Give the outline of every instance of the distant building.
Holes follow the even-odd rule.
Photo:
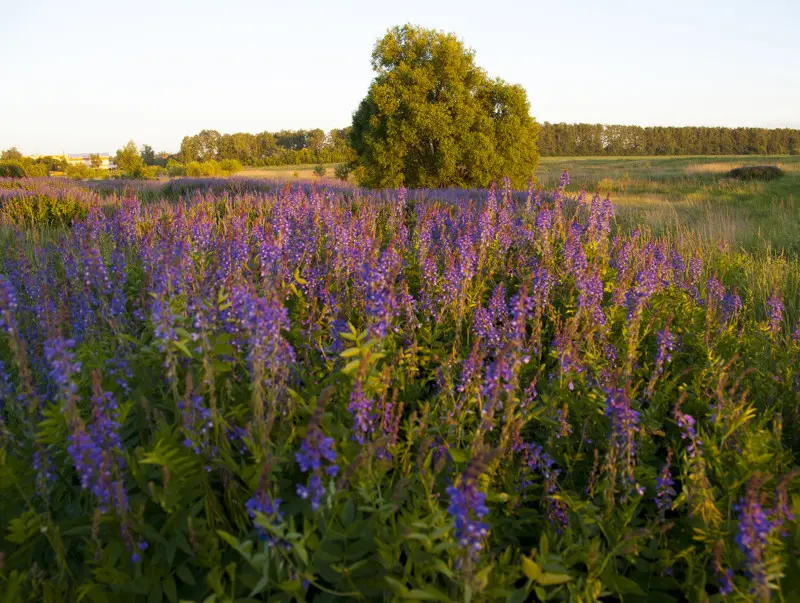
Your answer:
[[[88,167],[92,167],[91,154],[72,154],[63,156],[69,165],[85,165]],[[95,154],[99,157],[101,164],[97,167],[100,169],[111,169],[112,165],[112,158],[109,154],[103,153]]]
[[[84,165],[88,167],[92,167],[91,156],[93,154],[63,154],[59,155],[35,155],[27,156],[31,159],[34,160],[45,157],[52,157],[58,159],[62,159],[67,162],[68,165]],[[106,153],[96,153],[100,160],[100,164],[97,168],[107,170],[114,167],[112,156]]]

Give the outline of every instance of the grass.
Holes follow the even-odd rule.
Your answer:
[[[251,178],[258,177],[290,180],[291,179],[313,180],[317,177],[313,170],[317,166],[312,164],[302,164],[298,165],[291,165],[260,167],[248,167],[234,175],[234,177],[246,177]],[[335,163],[322,164],[326,169],[326,177],[333,177],[335,167],[339,164]]]
[[[800,156],[693,156],[689,157],[550,157],[542,158],[537,174],[538,181],[546,188],[555,187],[563,170],[569,169],[571,181],[568,191],[583,189],[610,194],[616,208],[618,225],[624,229],[641,228],[650,230],[655,234],[673,234],[677,236],[699,235],[720,245],[751,250],[767,248],[774,252],[800,255]],[[771,181],[741,181],[727,177],[728,170],[746,165],[775,165],[785,172],[784,177]]]

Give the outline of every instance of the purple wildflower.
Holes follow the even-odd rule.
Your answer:
[[[780,330],[781,325],[783,318],[784,305],[780,296],[776,294],[767,299],[769,323],[769,329],[773,334],[777,334]]]
[[[674,488],[675,483],[670,470],[672,455],[671,448],[668,453],[667,459],[661,472],[656,482],[656,496],[654,500],[659,513],[660,520],[663,522],[666,511],[671,508],[676,492]]]
[[[280,523],[282,519],[282,514],[280,511],[280,506],[282,502],[280,498],[272,499],[263,482],[254,494],[245,504],[245,508],[249,516],[255,521],[259,515],[263,515],[273,523]],[[270,541],[270,544],[276,544],[269,539],[266,529],[260,525],[256,524],[256,530],[260,539]]]
[[[565,169],[562,174],[560,178],[559,184],[559,188],[563,190],[564,189],[569,185],[570,181],[568,170]]]
[[[74,380],[81,368],[81,363],[76,361],[72,351],[75,346],[75,341],[57,336],[46,341],[44,345],[45,356],[49,369],[49,376],[55,386],[59,396],[63,402],[70,402],[75,396],[78,390]]]
[[[363,387],[360,377],[353,382],[348,409],[353,417],[353,438],[360,444],[364,444],[366,438],[370,436],[374,430],[377,417],[374,408],[374,401],[368,398],[363,391]]]
[[[489,510],[486,504],[486,494],[478,489],[477,463],[473,459],[457,485],[448,487],[447,492],[450,498],[448,512],[454,517],[456,537],[458,543],[467,550],[471,557],[475,557],[483,549],[483,541],[488,534],[489,524],[481,520],[488,514]]]
[[[301,471],[312,475],[306,485],[298,484],[297,493],[301,498],[310,500],[312,509],[317,510],[321,503],[325,490],[322,480],[322,471],[331,476],[335,476],[339,469],[336,463],[337,456],[335,451],[333,438],[324,435],[319,425],[319,408],[310,421],[306,437],[301,444],[300,450],[295,454],[295,458]]]
[[[672,354],[676,348],[676,338],[670,331],[668,323],[663,330],[658,332],[656,337],[657,341],[656,366],[655,370],[658,375],[664,373],[664,366],[672,361]]]
[[[761,507],[758,484],[753,480],[749,486],[745,496],[736,507],[739,515],[739,529],[736,538],[736,542],[745,557],[745,565],[748,576],[751,582],[751,591],[764,600],[768,599],[769,589],[766,573],[765,562],[765,556],[769,536],[775,526],[769,519],[767,512]]]
[[[630,399],[625,390],[617,388],[606,389],[606,409],[605,414],[611,419],[611,445],[614,460],[619,464],[620,473],[626,478],[628,487],[635,486],[636,491],[641,491],[641,487],[634,482],[634,468],[636,452],[636,442],[635,438],[639,427],[639,413],[632,408]]]
[[[683,440],[688,440],[687,451],[691,460],[695,458],[702,453],[702,442],[698,437],[695,427],[695,419],[690,415],[682,412],[679,407],[676,407],[674,413],[675,419],[681,429],[681,436]]]
[[[547,502],[547,513],[550,523],[554,525],[559,534],[568,522],[565,504],[554,496],[557,489],[557,480],[560,472],[551,456],[543,451],[542,445],[521,442],[515,446],[514,450],[521,455],[526,472],[521,483],[524,488],[533,484],[530,476],[538,474],[544,479],[544,495]]]

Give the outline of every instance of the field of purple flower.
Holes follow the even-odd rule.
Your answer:
[[[694,237],[654,236],[617,227],[610,199],[567,190],[567,173],[555,190],[387,191],[239,182],[234,189],[175,181],[169,190],[92,189],[50,180],[0,182],[0,601],[331,601],[343,598],[394,601],[743,601],[788,600],[800,590],[800,484],[797,455],[800,450],[800,273],[796,260],[756,256]]]

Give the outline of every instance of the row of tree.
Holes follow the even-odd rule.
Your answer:
[[[185,164],[195,161],[222,160],[228,159],[240,161],[243,165],[258,166],[323,163],[338,163],[352,160],[353,155],[348,144],[349,128],[331,130],[327,133],[321,129],[303,130],[285,130],[274,132],[221,134],[215,130],[203,130],[196,135],[184,137],[176,159]]]
[[[752,128],[694,127],[649,127],[616,125],[551,123],[546,122],[539,127],[539,149],[542,156],[589,156],[608,155],[615,156],[638,155],[697,155],[800,154],[800,130],[784,128],[778,129]]]

